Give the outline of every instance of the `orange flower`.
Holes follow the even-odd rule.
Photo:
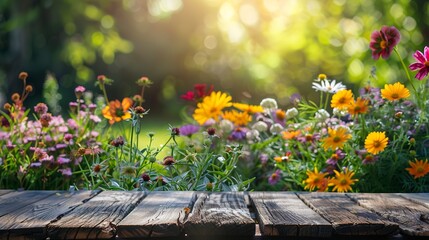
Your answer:
[[[105,107],[102,111],[103,116],[107,119],[109,119],[110,124],[131,118],[131,113],[127,110],[132,106],[133,102],[130,98],[124,98],[121,103],[119,100],[111,101],[110,101],[108,106]]]
[[[301,133],[301,131],[299,130],[295,131],[289,130],[291,131],[283,131],[282,134],[283,139],[289,140],[297,138]]]
[[[348,112],[352,115],[363,114],[367,112],[368,110],[368,102],[370,101],[360,98],[362,97],[358,97],[356,101],[353,100],[348,107]]]
[[[410,175],[414,176],[414,179],[416,179],[424,176],[429,173],[429,166],[427,158],[425,162],[422,161],[424,160],[417,160],[416,158],[415,162],[408,161],[411,167],[410,168],[406,168]]]
[[[324,173],[318,172],[317,168],[315,168],[313,172],[308,170],[307,169],[306,175],[307,173],[307,179],[303,181],[303,184],[305,184],[304,188],[305,190],[310,189],[308,190],[312,191],[316,188],[317,188],[321,191],[325,191],[327,187],[327,185],[328,179],[324,177],[329,174],[328,173]]]

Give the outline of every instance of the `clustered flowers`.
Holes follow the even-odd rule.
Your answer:
[[[158,148],[153,146],[154,133],[148,132],[148,144],[144,147],[140,141],[144,126],[145,117],[149,110],[144,107],[144,91],[153,84],[148,77],[141,77],[135,82],[139,87],[136,95],[119,99],[109,100],[106,87],[114,82],[104,75],[98,75],[96,83],[101,92],[101,100],[93,102],[92,96],[84,86],[77,86],[74,90],[76,99],[69,103],[69,119],[53,114],[45,103],[39,103],[31,109],[26,109],[24,102],[33,90],[32,86],[27,84],[28,73],[22,72],[18,77],[23,83],[22,93],[14,93],[0,112],[0,188],[9,187],[32,189],[66,189],[70,186],[89,189],[136,190],[174,190],[229,191],[252,189],[257,190],[295,190],[347,192],[352,191],[375,192],[429,191],[429,168],[427,146],[429,131],[429,101],[426,83],[429,72],[429,48],[425,47],[423,53],[417,50],[413,56],[416,61],[407,68],[404,62],[400,60],[405,69],[408,82],[398,81],[385,84],[380,88],[369,83],[360,89],[358,93],[344,84],[321,73],[310,85],[320,97],[318,104],[296,94],[291,97],[289,106],[283,109],[274,98],[265,98],[255,104],[238,101],[226,92],[215,90],[214,85],[198,84],[180,97],[192,104],[184,110],[190,114],[182,126],[170,127],[168,140]],[[380,30],[372,32],[369,46],[374,60],[389,58],[392,52],[398,53],[396,48],[400,40],[400,32],[395,27],[383,26]],[[416,71],[415,80],[410,77],[409,70]]]

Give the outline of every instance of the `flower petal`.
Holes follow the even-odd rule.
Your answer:
[[[419,69],[421,70],[417,73],[416,78],[420,80],[421,80],[428,75],[429,71],[429,68],[425,67],[426,68]]]
[[[418,51],[416,51],[413,55],[414,58],[421,63],[422,63],[425,64],[423,63],[427,60],[426,59],[423,54],[422,52]]]
[[[409,66],[410,70],[414,71],[425,67],[425,65],[423,63],[417,62],[415,63],[414,63],[410,65]]]

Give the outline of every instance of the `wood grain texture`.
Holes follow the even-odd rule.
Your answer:
[[[362,206],[375,212],[387,219],[398,224],[401,231],[404,234],[412,236],[429,236],[429,209],[421,204],[417,204],[406,199],[399,195],[395,194],[363,194],[347,194],[353,199]]]
[[[155,237],[177,237],[183,235],[182,226],[187,215],[185,212],[185,208],[190,208],[194,198],[196,198],[196,194],[193,192],[150,192],[136,208],[117,225],[117,234],[120,239],[132,238]]]
[[[0,217],[0,236],[2,237],[17,238],[22,236],[26,236],[36,238],[46,238],[45,228],[50,222],[55,221],[65,214],[69,212],[94,196],[98,192],[85,191],[73,192],[75,193],[63,192],[59,192],[48,197],[28,205],[17,210],[10,214]]]
[[[48,225],[47,234],[52,239],[108,239],[114,237],[116,234],[116,226],[141,200],[145,196],[145,192],[138,192],[134,191],[130,192],[118,191],[104,191],[91,199],[84,204],[77,207],[72,211],[64,216],[59,220]]]
[[[328,237],[332,235],[332,228],[331,224],[309,207],[292,192],[251,192],[249,195],[255,207],[260,229],[263,236],[290,236],[313,237]]]
[[[10,214],[15,211],[40,200],[48,197],[55,194],[57,191],[13,191],[15,192],[8,193],[0,196],[0,217],[1,217],[7,214]]]
[[[0,196],[5,194],[13,192],[13,190],[5,189],[0,189]]]
[[[235,236],[246,237],[255,235],[255,224],[245,203],[243,192],[223,192],[221,193],[198,193],[196,201],[184,225],[184,232],[189,236]]]
[[[303,201],[331,223],[337,235],[357,235],[361,236],[370,235],[386,235],[394,233],[398,229],[398,225],[382,218],[375,213],[365,208],[361,207],[344,194],[340,193],[318,193],[316,192],[312,193],[298,193],[298,195]]]
[[[411,201],[419,204],[423,204],[425,206],[429,208],[429,193],[401,193],[397,194]]]

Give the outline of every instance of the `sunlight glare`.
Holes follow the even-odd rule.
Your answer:
[[[259,21],[259,15],[257,11],[253,5],[247,4],[245,4],[241,6],[239,10],[239,15],[241,20],[245,25],[252,26],[256,25]]]

